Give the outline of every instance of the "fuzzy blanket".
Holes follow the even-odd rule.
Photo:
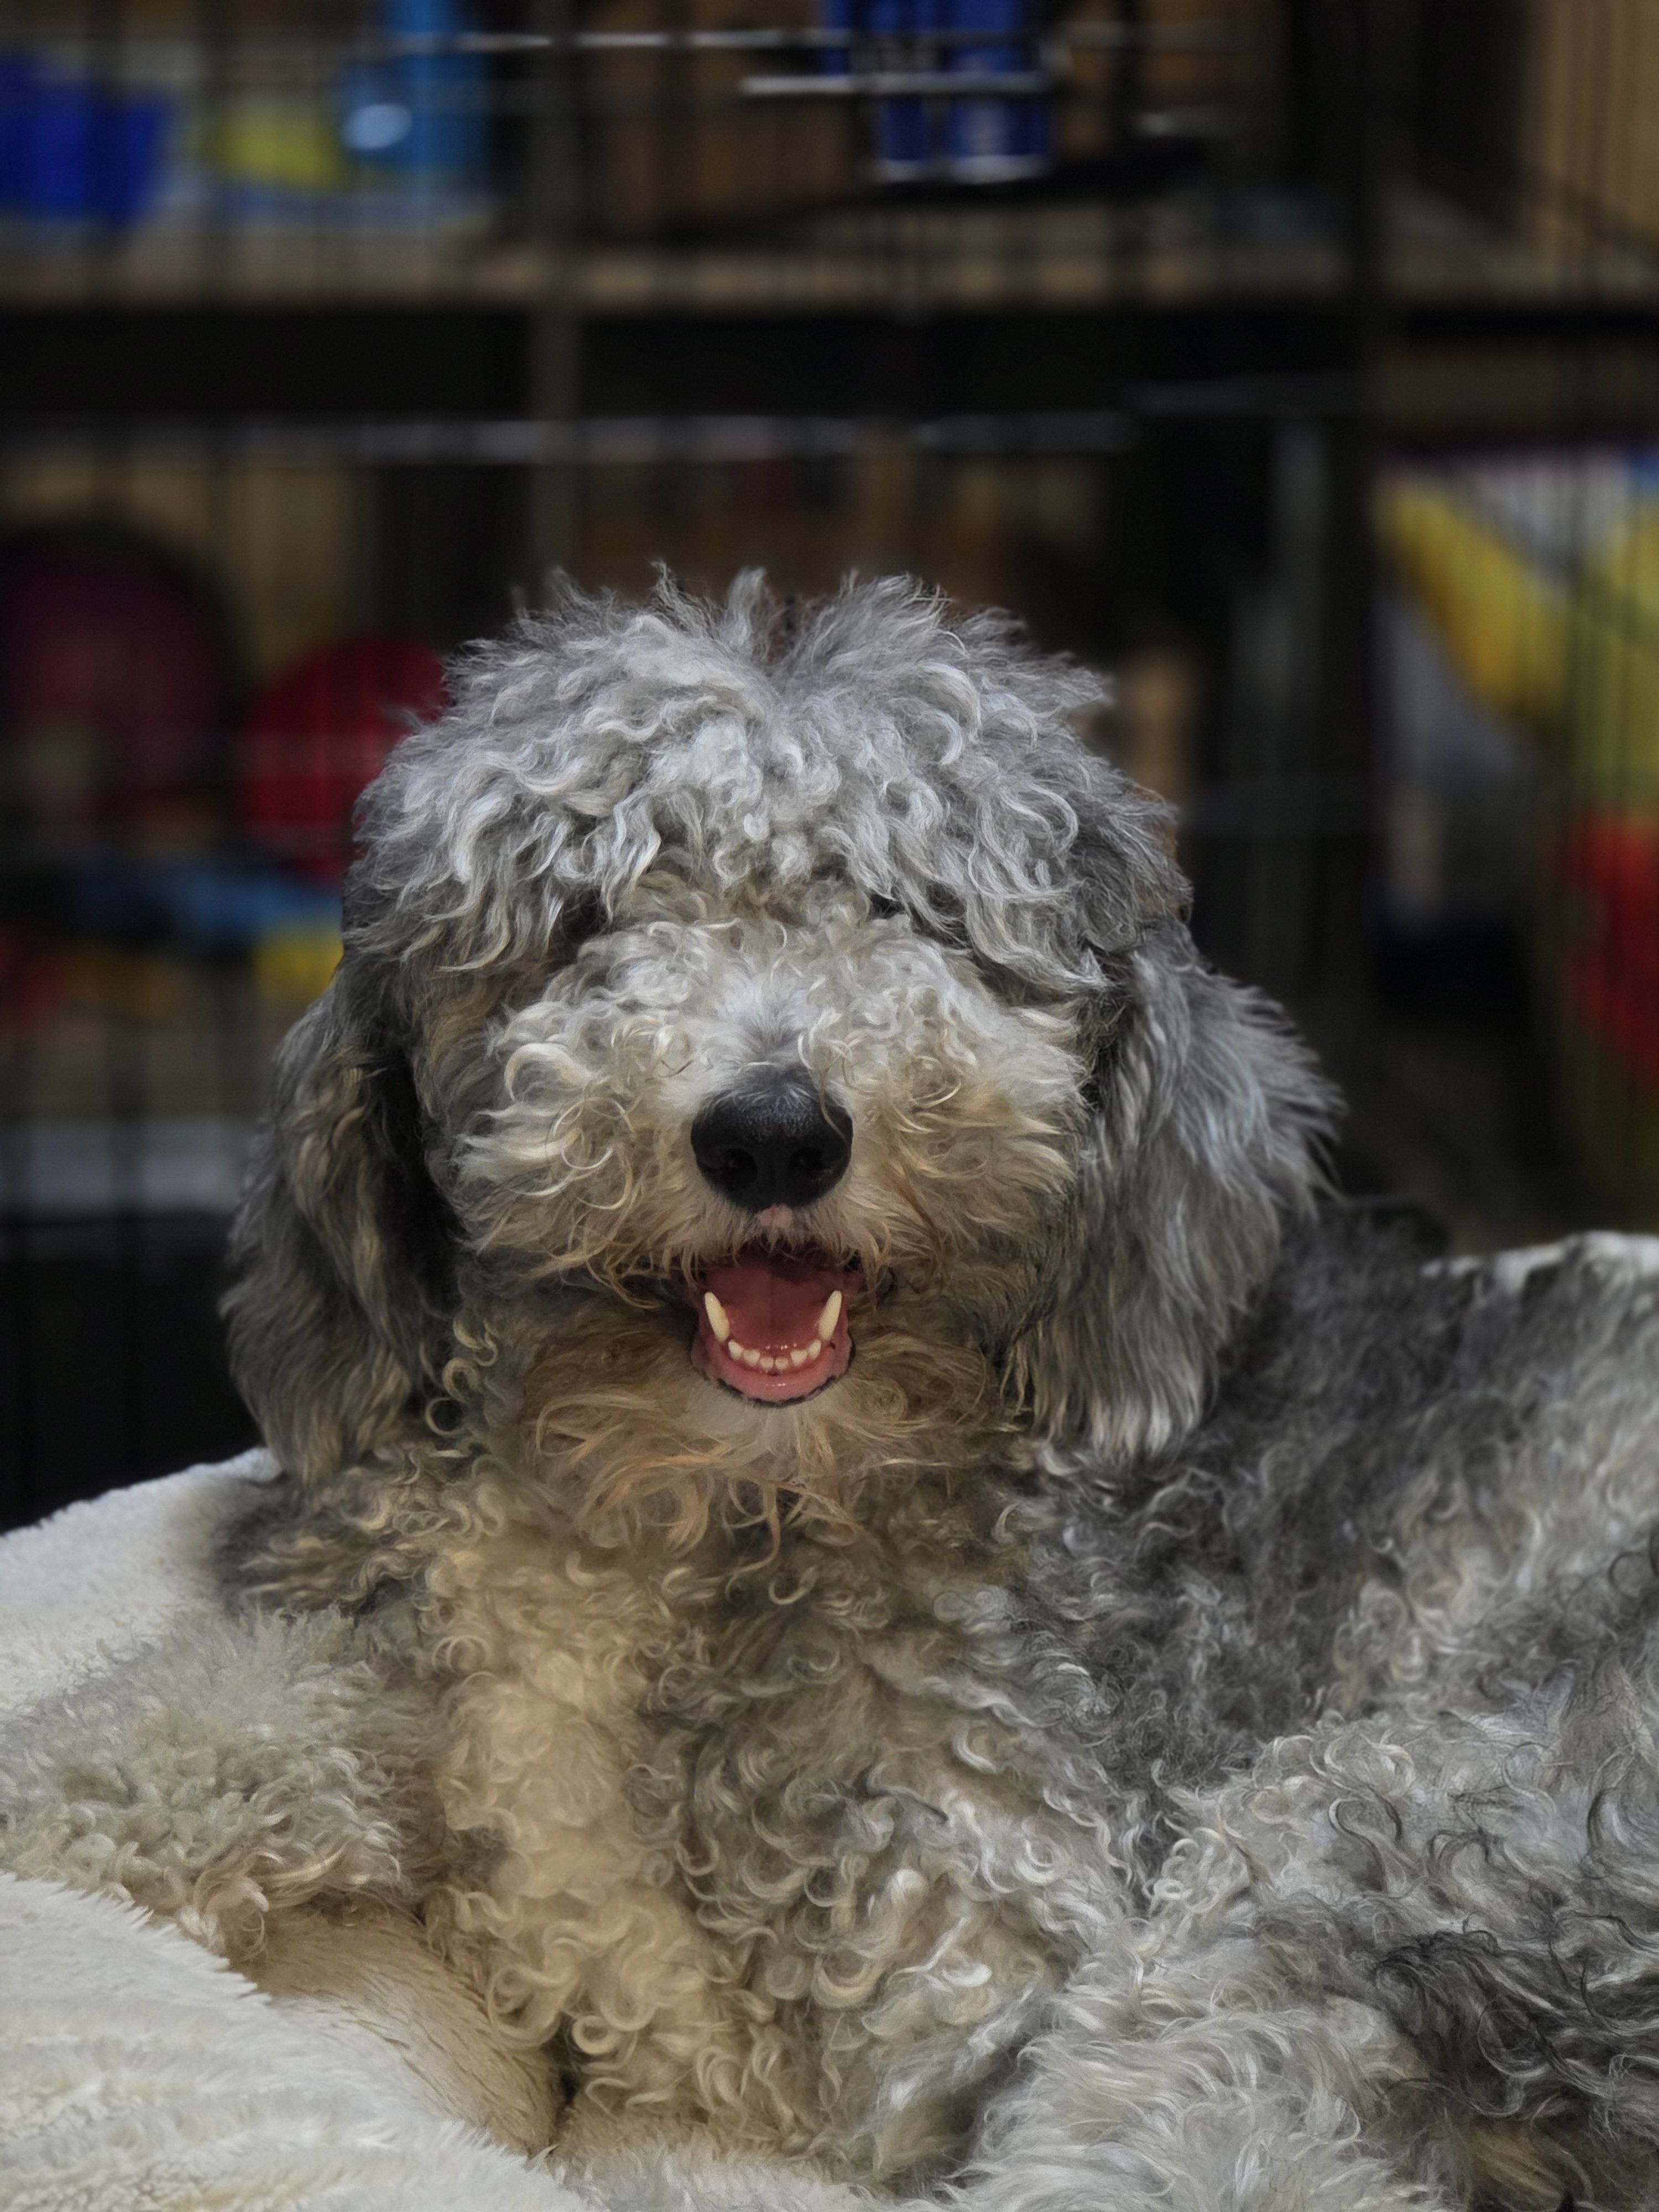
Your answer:
[[[9,2212],[849,2212],[867,2200],[798,2170],[634,2149],[562,2163],[518,2155],[457,2112],[491,2108],[490,2086],[469,2080],[465,2014],[404,1963],[388,1966],[393,1986],[361,2009],[263,1991],[166,1924],[108,1898],[0,1874],[0,2201]],[[217,1613],[211,1561],[224,1516],[273,1473],[268,1455],[258,1451],[70,1508],[49,1522],[0,1540],[0,1729],[155,1638]]]

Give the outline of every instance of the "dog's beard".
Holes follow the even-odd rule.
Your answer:
[[[622,1541],[651,1528],[678,1547],[695,1544],[712,1525],[779,1529],[787,1522],[812,1521],[826,1529],[855,1528],[865,1494],[881,1479],[964,1466],[1012,1426],[994,1363],[975,1346],[936,1340],[885,1310],[862,1318],[849,1372],[812,1399],[763,1407],[721,1390],[696,1372],[681,1336],[665,1316],[597,1298],[565,1325],[528,1375],[522,1412],[525,1432],[540,1474],[597,1540]]]

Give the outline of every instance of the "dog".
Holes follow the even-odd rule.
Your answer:
[[[285,1042],[234,1239],[234,1364],[283,1476],[225,1538],[228,1626],[40,1721],[1,1773],[5,1863],[129,1895],[286,1989],[365,1942],[412,1944],[517,2069],[516,2136],[651,2156],[692,2145],[711,2205],[724,2159],[1001,2212],[1307,2211],[1650,2203],[1659,2145],[1659,1300],[1640,1244],[1597,1239],[1490,1265],[1449,1261],[1327,1185],[1333,1096],[1279,1012],[1197,957],[1167,813],[1079,741],[1100,680],[905,582],[877,581],[796,609],[745,577],[723,603],[566,595],[457,666],[448,713],[403,741],[363,802],[338,974]]]

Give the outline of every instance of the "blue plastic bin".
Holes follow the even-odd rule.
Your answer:
[[[349,155],[366,169],[411,183],[452,188],[478,185],[483,179],[488,155],[486,69],[478,57],[441,49],[397,53],[347,70],[340,84],[341,137]],[[392,38],[451,38],[469,27],[465,11],[453,0],[383,0],[379,27]]]
[[[1023,97],[1003,99],[985,95],[951,102],[949,169],[959,181],[975,184],[1012,181],[1040,174],[1052,164],[1052,103],[1045,98]],[[966,41],[952,49],[951,65],[954,70],[975,74],[1027,74],[1038,64],[1036,43],[1029,35],[1018,40]],[[947,0],[951,27],[963,32],[1030,32],[1033,21],[1030,0]]]
[[[94,221],[124,228],[140,221],[155,199],[163,173],[173,102],[164,94],[111,88],[93,78],[46,67],[25,53],[0,56],[0,212],[47,224]]]
[[[896,183],[942,174],[970,184],[1010,181],[1041,174],[1053,164],[1053,112],[1048,99],[986,95],[963,99],[901,97],[875,103],[876,171],[884,180]],[[1035,42],[1030,35],[1012,39],[994,33],[1029,33],[1034,22],[1033,0],[820,0],[824,28],[864,34],[868,46],[826,49],[821,64],[826,73],[844,74],[856,67],[937,70],[942,74],[1028,74],[1039,64]],[[986,38],[931,46],[923,34],[934,30],[987,33]]]

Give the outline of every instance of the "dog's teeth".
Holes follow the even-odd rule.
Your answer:
[[[805,1346],[797,1346],[775,1354],[763,1353],[759,1349],[744,1346],[732,1334],[728,1316],[713,1291],[703,1293],[703,1309],[710,1329],[730,1360],[767,1373],[784,1373],[800,1369],[820,1358],[840,1319],[843,1295],[838,1291],[831,1294],[819,1318],[817,1332]]]

